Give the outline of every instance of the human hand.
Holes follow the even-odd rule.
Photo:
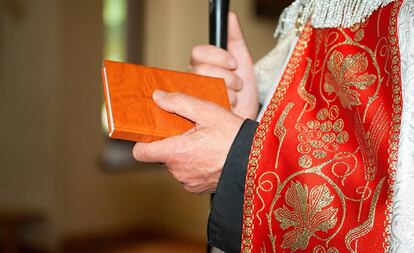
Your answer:
[[[233,112],[245,118],[255,119],[257,115],[259,103],[257,86],[253,68],[253,61],[246,45],[237,15],[231,11],[229,14],[228,47],[228,51],[216,47],[212,45],[200,45],[195,47],[192,52],[190,66],[190,71],[197,74],[210,76],[224,78],[226,83],[229,98]]]
[[[232,143],[244,119],[213,103],[195,98],[181,93],[165,93],[161,91],[157,91],[153,93],[153,98],[157,105],[168,112],[175,113],[195,122],[195,127],[182,135],[170,137],[162,140],[150,143],[136,143],[133,151],[133,155],[136,160],[146,162],[155,162],[164,163],[167,169],[183,186],[185,190],[197,194],[214,192],[217,186],[218,181],[228,153]]]

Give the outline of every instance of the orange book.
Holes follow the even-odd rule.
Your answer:
[[[121,139],[140,142],[149,142],[162,139],[171,136],[181,134],[195,126],[194,123],[178,115],[164,111],[155,104],[152,99],[153,92],[158,89],[168,92],[180,92],[216,103],[221,106],[230,109],[230,106],[224,81],[223,79],[203,76],[184,72],[180,72],[156,68],[105,60],[102,72],[105,98],[105,102],[109,129],[109,137],[116,139]]]

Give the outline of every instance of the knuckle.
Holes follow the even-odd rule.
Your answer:
[[[227,76],[226,84],[227,88],[234,90],[237,90],[238,88],[238,79],[235,74],[231,74]]]
[[[196,66],[192,68],[192,72],[195,73],[202,75],[204,75],[206,72],[206,68],[204,64],[203,64]]]
[[[195,46],[192,50],[191,55],[193,59],[197,59],[200,58],[201,54],[202,56],[203,54],[206,50],[206,46],[204,45],[199,45]]]
[[[183,185],[184,190],[191,193],[193,192],[193,189],[190,187],[186,185]]]
[[[231,57],[230,54],[226,51],[222,49],[209,45],[198,45],[193,48],[191,54],[191,61],[197,63],[197,65],[205,63],[216,65],[225,65]]]
[[[169,170],[172,175],[173,175],[176,180],[186,185],[188,185],[188,180],[189,182],[188,176],[181,172],[173,169],[171,169]]]
[[[200,186],[200,184],[199,183],[194,181],[190,181],[190,183],[189,181],[187,185],[192,188],[196,188]]]
[[[224,51],[219,51],[221,52],[217,54],[217,58],[221,65],[226,66],[228,62],[232,57],[227,53],[229,52],[227,52],[223,50]]]
[[[227,88],[235,91],[239,91],[243,88],[243,84],[242,81],[234,72],[230,72],[227,77],[226,80],[226,84]]]
[[[203,64],[199,66],[198,66],[196,71],[197,71],[196,73],[201,75],[215,77],[220,78],[224,78],[224,76],[217,73],[213,67],[212,69],[212,66],[207,64]]]
[[[201,190],[196,187],[191,186],[187,185],[183,185],[184,190],[190,193],[195,194],[200,194]]]

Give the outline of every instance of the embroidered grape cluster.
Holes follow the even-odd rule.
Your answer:
[[[348,140],[349,136],[347,131],[344,131],[344,123],[343,119],[339,118],[339,108],[333,105],[330,109],[324,108],[318,111],[316,119],[310,120],[306,124],[298,123],[295,127],[298,132],[297,138],[299,142],[297,149],[301,155],[298,162],[302,168],[307,168],[311,167],[313,163],[313,159],[324,159],[329,153],[336,152],[338,149],[340,144],[345,144]]]

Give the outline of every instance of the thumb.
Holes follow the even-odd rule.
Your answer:
[[[229,53],[233,55],[240,64],[253,64],[251,56],[245,41],[238,16],[233,12],[229,12],[228,21],[228,49]]]
[[[157,90],[153,94],[153,98],[155,103],[161,108],[166,111],[177,114],[194,122],[204,126],[208,123],[210,118],[209,115],[214,115],[213,111],[220,110],[224,110],[219,106],[213,103],[191,96],[181,93],[175,92],[171,93],[167,93],[163,91]]]

